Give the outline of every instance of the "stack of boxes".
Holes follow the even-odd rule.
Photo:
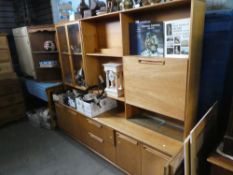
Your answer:
[[[14,72],[12,67],[10,50],[6,34],[0,34],[0,115],[0,125],[4,124],[11,121],[17,120],[23,117],[24,117],[25,112],[25,108],[23,96],[21,87],[20,82],[17,76]]]

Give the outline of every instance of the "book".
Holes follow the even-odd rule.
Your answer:
[[[189,48],[190,28],[190,18],[186,18],[184,19],[175,20],[169,21],[165,21],[164,24],[164,40],[165,52],[164,56],[167,57],[184,58],[188,58],[189,54]]]
[[[133,55],[139,55],[152,57],[154,56],[159,57],[163,57],[164,51],[164,35],[163,22],[162,22],[140,21],[139,22],[131,23],[129,24],[130,40],[130,54]]]

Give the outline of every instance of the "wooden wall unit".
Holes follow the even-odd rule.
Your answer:
[[[114,147],[109,146],[105,147],[107,143],[106,138],[96,130],[85,125],[82,126],[86,132],[82,133],[79,140],[93,149],[124,170],[131,174],[143,174],[148,175],[153,174],[156,170],[156,175],[163,174],[174,174],[177,163],[174,163],[173,158],[179,158],[178,164],[182,161],[182,156],[177,156],[182,147],[184,139],[189,133],[196,121],[201,53],[204,24],[205,2],[201,0],[176,0],[139,8],[116,12],[88,18],[77,21],[66,23],[61,23],[56,25],[58,44],[59,42],[60,59],[62,66],[63,80],[66,85],[83,90],[99,82],[99,75],[105,76],[103,69],[103,63],[112,62],[123,63],[124,85],[124,97],[115,98],[124,108],[124,112],[109,112],[89,121],[97,121],[97,129],[100,123],[100,128],[106,126],[113,129]],[[130,55],[129,24],[138,20],[164,21],[169,20],[182,19],[185,18],[191,18],[190,44],[190,51],[187,58],[151,58],[140,56]],[[165,125],[154,131],[135,124],[131,122],[136,116],[144,113],[148,113],[156,117],[156,119],[164,121]],[[80,87],[75,82],[75,73],[81,66],[85,74],[85,86]],[[81,51],[79,54],[80,61],[74,62],[71,44],[78,41],[81,45]],[[79,32],[69,37],[69,26],[74,25],[79,26]],[[105,154],[102,148],[105,148],[112,153]],[[133,156],[134,162],[130,161]],[[171,125],[176,126],[171,129]],[[171,161],[175,164],[170,165]],[[141,132],[137,132],[138,128]]]
[[[47,41],[53,41],[56,45],[56,38],[54,25],[45,25],[41,26],[22,27],[14,29],[13,28],[13,32],[19,60],[21,70],[25,75],[30,76],[39,81],[60,81],[61,79],[60,70],[60,66],[49,67],[45,68],[46,67],[40,67],[40,61],[58,61],[58,52],[57,50],[53,51],[49,51],[45,50],[44,46],[44,42]]]

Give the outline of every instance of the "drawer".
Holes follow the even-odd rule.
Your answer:
[[[115,158],[116,154],[115,153],[115,149],[114,145],[110,144],[105,140],[102,138],[91,132],[88,132],[88,144],[92,149],[101,154],[105,157],[112,161],[113,162],[115,162]]]
[[[9,79],[7,80],[0,80],[0,96],[6,95],[14,93],[21,92],[21,88],[20,81],[17,79]]]
[[[21,93],[17,93],[19,94],[13,94],[5,96],[0,96],[0,108],[3,107],[18,103],[23,102],[23,97]]]
[[[8,63],[1,63],[0,66],[0,74],[4,73],[13,72],[12,66],[10,62],[6,62]]]
[[[0,49],[8,49],[9,45],[8,47],[8,41],[6,36],[0,36]]]
[[[91,119],[87,119],[87,127],[88,131],[89,131],[102,138],[106,140],[106,142],[111,143],[109,144],[115,145],[114,136],[114,130],[99,123]]]
[[[1,50],[0,48],[0,63],[5,62],[10,62],[11,60],[11,56],[9,51],[7,50]]]
[[[0,119],[0,120],[14,117],[15,116],[24,116],[25,114],[25,107],[23,103],[19,104],[18,104],[8,107],[7,107],[0,109],[0,114],[1,112]]]
[[[125,95],[126,103],[168,116],[169,116],[182,121],[184,120],[185,105],[186,87],[186,83],[188,60],[186,59],[146,59],[135,57],[124,57],[123,60],[124,73],[125,91]]]

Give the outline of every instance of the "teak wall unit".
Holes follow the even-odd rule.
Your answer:
[[[77,132],[77,126],[82,126],[85,132],[80,132],[84,135],[77,139],[87,145],[130,174],[153,174],[154,169],[161,174],[168,173],[162,168],[166,165],[176,164],[174,160],[179,159],[179,152],[183,144],[183,140],[189,133],[196,121],[199,86],[200,65],[202,50],[202,43],[204,24],[205,6],[205,2],[201,0],[178,0],[142,7],[88,18],[77,21],[57,24],[56,26],[63,76],[63,80],[66,85],[83,90],[98,83],[98,78],[100,74],[104,77],[103,67],[102,64],[108,62],[119,62],[123,64],[124,84],[124,97],[114,98],[119,101],[120,114],[118,111],[106,113],[94,119],[88,119],[72,109],[59,104],[56,105],[58,120],[58,125],[74,137]],[[129,23],[139,20],[164,21],[170,20],[180,19],[184,18],[191,18],[190,44],[189,42],[190,51],[188,58],[150,58],[133,55],[130,55],[129,28]],[[98,136],[95,132],[91,132],[86,125],[73,115],[80,116],[86,120],[97,122],[97,126],[113,128],[114,147],[115,161],[105,155],[103,147],[99,148],[95,148],[97,144],[82,139],[85,137],[95,140],[103,144],[105,141],[104,136]],[[130,121],[138,114],[145,112],[152,114],[165,121],[166,124],[157,131],[153,131],[135,124]],[[79,53],[80,59],[78,64],[74,63],[72,50],[69,43],[75,38],[70,38],[68,29],[70,25],[77,25],[79,29],[75,37],[80,41],[81,53]],[[78,86],[75,82],[75,71],[74,67],[78,65],[84,69],[86,86],[82,87]],[[132,155],[136,161],[130,165]],[[71,111],[68,115],[64,110]],[[171,129],[170,125],[177,126]],[[125,160],[121,159],[124,154]],[[175,146],[175,143],[180,146]]]

